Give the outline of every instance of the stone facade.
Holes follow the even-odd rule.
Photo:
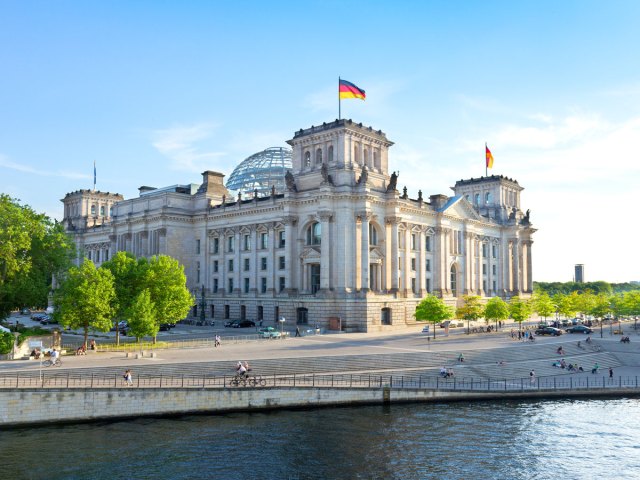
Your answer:
[[[363,332],[402,328],[414,323],[415,306],[428,293],[434,293],[454,305],[462,295],[500,296],[527,295],[532,292],[532,228],[528,212],[521,212],[519,182],[500,176],[457,181],[452,195],[410,198],[405,189],[400,194],[397,189],[398,174],[389,171],[389,147],[393,145],[383,132],[346,120],[340,120],[296,132],[288,144],[293,148],[292,169],[286,176],[286,192],[251,198],[232,198],[223,186],[223,175],[204,171],[202,185],[173,186],[161,189],[142,187],[138,198],[124,200],[120,195],[81,190],[65,196],[65,225],[74,236],[80,251],[98,265],[122,249],[141,257],[167,253],[184,265],[190,287],[200,308],[203,285],[206,317],[217,320],[244,318],[273,322],[284,316],[288,322]],[[103,198],[109,203],[110,216],[96,221],[91,212],[100,211],[97,201]]]

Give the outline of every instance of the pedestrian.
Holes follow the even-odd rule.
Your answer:
[[[613,383],[613,376],[614,374],[612,366],[611,368],[610,366],[608,371],[609,373],[609,382],[612,383]]]
[[[527,340],[529,336],[529,332],[527,331],[526,330],[524,334],[524,338],[525,342]]]
[[[518,334],[518,340],[521,340],[522,336],[522,333],[519,329]]]
[[[530,372],[530,383],[533,384],[535,383],[535,370],[532,369]]]
[[[301,336],[299,326],[296,326],[296,330],[295,337],[299,337]]]
[[[599,364],[596,362],[593,367],[591,373],[593,374],[597,374],[599,368]]]
[[[215,336],[214,347],[216,347],[216,348],[221,345],[221,339],[219,335],[217,335]]]
[[[90,342],[90,349],[94,351],[97,349],[95,348],[97,348],[95,339],[92,339]]]
[[[126,383],[128,387],[133,386],[132,375],[132,373],[130,369],[127,369],[124,374],[123,376]]]

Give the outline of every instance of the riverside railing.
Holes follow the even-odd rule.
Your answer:
[[[223,389],[292,387],[297,388],[381,388],[470,392],[504,392],[576,390],[618,388],[639,389],[638,376],[621,376],[613,377],[593,375],[557,377],[520,378],[504,379],[476,378],[472,377],[456,378],[447,378],[428,376],[349,374],[299,374],[289,375],[251,376],[249,381],[234,382],[234,376],[154,375],[136,375],[133,379],[133,388],[174,388],[197,389],[219,388]],[[48,372],[23,372],[0,376],[0,389],[30,389],[34,388],[77,389],[108,388],[130,388],[121,374],[106,375],[98,374],[84,375],[72,372]]]

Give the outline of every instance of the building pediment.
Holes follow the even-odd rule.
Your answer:
[[[437,211],[445,214],[463,219],[482,220],[487,220],[480,216],[473,206],[461,195],[457,195],[450,198],[443,207],[442,207]]]
[[[386,257],[385,256],[379,248],[375,247],[370,250],[369,256],[370,260],[371,261],[375,261],[382,260]]]
[[[316,247],[306,247],[303,251],[301,255],[301,258],[306,260],[315,259],[319,260],[321,255],[321,253],[320,248]]]

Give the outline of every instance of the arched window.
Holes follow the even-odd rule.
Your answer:
[[[304,166],[306,167],[310,167],[311,163],[310,156],[310,152],[306,151],[308,152],[305,152],[304,162]]]
[[[316,151],[315,161],[316,165],[322,164],[322,151],[319,147]]]
[[[490,192],[486,192],[485,195],[485,204],[490,204],[491,202],[491,194]]]
[[[102,206],[100,208],[100,216],[105,216],[105,208],[106,207]]]
[[[306,240],[307,245],[321,245],[321,223],[315,222],[309,226],[307,230]]]
[[[91,205],[91,216],[96,215],[96,207],[95,205]]]
[[[377,245],[378,243],[377,230],[374,225],[370,223],[369,226],[369,244],[372,245]]]
[[[331,163],[334,161],[334,151],[333,146],[330,146],[328,150],[328,162]]]
[[[381,324],[384,325],[391,325],[391,308],[386,307],[381,309]]]
[[[450,273],[451,291],[453,296],[456,297],[458,296],[457,289],[457,274],[455,265],[452,265]]]
[[[474,205],[479,206],[480,202],[480,194],[476,193],[474,197]]]

